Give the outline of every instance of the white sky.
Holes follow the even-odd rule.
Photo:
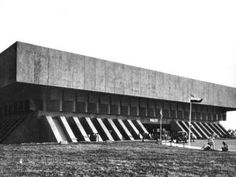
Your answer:
[[[107,0],[88,0],[84,1],[76,0],[0,0],[0,52],[16,41],[21,41],[67,51],[132,65],[178,75],[211,82],[229,86],[236,87],[236,1],[224,0],[200,0],[196,1],[186,0],[168,0],[164,1],[150,0],[121,0],[117,1]],[[227,128],[236,128],[236,113],[227,115]]]

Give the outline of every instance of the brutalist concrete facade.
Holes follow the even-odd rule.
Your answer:
[[[158,121],[150,121],[156,119],[160,119],[160,110],[163,110],[163,123],[169,128],[168,126],[172,120],[183,120],[187,121],[189,116],[189,99],[191,94],[204,98],[202,104],[193,104],[192,120],[198,122],[216,122],[220,120],[225,120],[225,112],[231,110],[236,110],[236,88],[229,87],[182,77],[145,69],[107,61],[90,57],[56,50],[19,42],[17,42],[0,54],[0,112],[1,120],[16,118],[20,115],[27,115],[31,114],[31,119],[37,118],[38,119],[43,115],[72,115],[82,116],[121,119],[139,120],[146,125],[158,124]],[[26,141],[45,141],[49,136],[46,130],[42,131],[41,123],[33,123],[27,119],[28,123],[28,129],[32,129],[34,138],[18,138],[19,142]],[[16,133],[11,133],[7,140],[15,139]],[[22,131],[19,128],[18,133]]]

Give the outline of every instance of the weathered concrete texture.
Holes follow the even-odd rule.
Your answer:
[[[84,81],[85,79],[84,85],[85,83],[84,88],[87,90],[95,90],[96,80],[96,63],[94,59],[87,57],[85,57],[85,68],[84,72],[85,74]]]
[[[106,81],[105,83],[106,79],[105,80],[106,76],[105,78],[106,74],[106,70],[105,67],[106,69],[105,61],[101,60],[98,60],[96,63],[96,83],[95,90],[105,90],[106,88]]]
[[[16,81],[16,43],[14,44],[0,54],[0,88],[1,88],[10,84]]]
[[[61,87],[95,91],[118,94],[168,100],[182,102],[188,102],[190,94],[205,98],[202,103],[203,104],[232,108],[236,108],[236,88],[227,87],[211,83],[195,80],[158,72],[111,62],[94,58],[41,47],[23,43],[17,41],[17,60],[16,64],[17,68],[16,81],[19,82]],[[1,77],[0,87],[14,81],[14,72],[9,73],[10,70],[4,70],[1,75],[4,75],[4,78]],[[10,63],[6,63],[7,67],[13,68],[14,60]],[[14,56],[11,51],[7,58],[15,57]]]
[[[112,66],[114,67],[114,73],[115,79],[114,83],[115,81],[114,93],[117,93],[124,94],[125,90],[124,89],[125,85],[124,80],[124,74],[123,76],[124,70],[124,65],[120,64],[121,65],[116,65]]]

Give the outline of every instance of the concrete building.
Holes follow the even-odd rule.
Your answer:
[[[192,133],[199,138],[206,138],[213,133],[221,137],[226,136],[227,132],[218,122],[221,120],[226,120],[226,111],[236,110],[236,88],[229,87],[145,69],[107,61],[90,57],[56,50],[33,45],[20,42],[16,42],[11,46],[0,54],[0,143],[40,142],[63,142],[92,141],[95,139],[102,141],[111,140],[109,141],[128,139],[126,140],[140,139],[144,133],[152,133],[158,131],[161,116],[160,112],[163,112],[163,127],[172,133],[179,130],[188,131],[189,108],[190,94],[203,98],[202,104],[193,104],[192,114]]]

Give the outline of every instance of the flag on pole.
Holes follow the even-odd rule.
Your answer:
[[[193,97],[195,96],[191,94],[190,97],[191,95],[190,99],[190,103],[191,102],[199,103],[202,102],[203,98],[201,98]]]
[[[163,117],[163,113],[162,109],[160,109],[160,114],[162,120]]]

